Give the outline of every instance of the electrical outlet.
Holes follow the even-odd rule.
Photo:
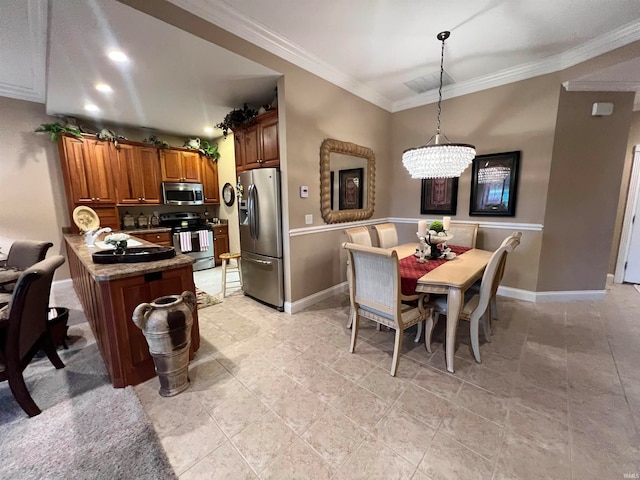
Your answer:
[[[305,224],[308,225],[312,225],[313,223],[313,215],[311,214],[306,214],[305,217]]]

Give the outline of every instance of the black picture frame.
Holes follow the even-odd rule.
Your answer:
[[[334,171],[331,171],[330,174],[330,180],[331,186],[330,190],[331,202],[331,209],[334,209],[334,180],[335,182],[334,175]]]
[[[471,193],[469,211],[470,216],[515,216],[521,151],[513,151],[501,153],[476,156],[472,163]]]
[[[421,214],[448,214],[455,215],[457,210],[458,182],[459,178],[453,178],[423,179],[421,189],[421,199],[420,210]]]
[[[235,200],[236,193],[234,188],[231,184],[227,182],[223,187],[222,191],[222,195],[224,203],[228,206],[232,206]]]
[[[339,170],[339,210],[362,209],[363,199],[363,180],[364,168],[356,168],[354,169]]]

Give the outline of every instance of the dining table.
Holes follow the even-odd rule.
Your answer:
[[[421,267],[415,255],[418,243],[408,243],[392,248],[396,252],[400,261],[401,279],[403,283],[416,281],[415,293],[438,294],[447,295],[446,342],[445,346],[447,371],[454,373],[454,360],[457,326],[464,302],[464,294],[475,282],[481,278],[493,252],[474,248],[458,250],[459,254],[450,260],[428,260],[424,262],[438,262],[431,265],[425,265],[424,271],[429,270],[423,275],[417,278],[415,271]],[[456,247],[451,246],[452,250],[456,252]]]

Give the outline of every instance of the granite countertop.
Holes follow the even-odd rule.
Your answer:
[[[96,281],[108,281],[121,278],[137,276],[154,272],[169,270],[193,264],[195,261],[192,257],[176,252],[176,256],[170,259],[148,262],[132,263],[110,264],[99,264],[93,263],[91,254],[101,250],[97,247],[91,248],[87,247],[83,236],[72,234],[65,234],[64,237],[67,244],[74,252],[80,261]],[[145,246],[153,246],[154,244],[137,237],[135,238]]]

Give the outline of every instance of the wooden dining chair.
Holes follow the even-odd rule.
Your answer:
[[[479,293],[470,292],[465,297],[465,302],[461,312],[459,318],[470,322],[470,337],[474,356],[477,362],[481,363],[479,344],[479,326],[482,321],[485,339],[490,342],[489,325],[491,310],[491,300],[495,294],[499,285],[499,273],[507,254],[513,249],[512,243],[498,248],[492,255],[483,274]],[[447,315],[447,296],[432,296],[427,305],[428,313],[435,316],[435,320],[425,322],[425,345],[430,352],[431,338],[434,326],[437,322],[440,314]]]
[[[343,248],[347,249],[349,255],[352,283],[353,287],[350,292],[351,302],[354,307],[355,313],[352,329],[350,352],[354,353],[357,340],[360,319],[365,318],[395,330],[395,337],[393,358],[390,373],[392,377],[396,375],[404,330],[424,320],[428,316],[422,305],[421,295],[407,297],[401,294],[401,281],[397,251],[358,245],[351,243],[344,243]],[[418,300],[413,306],[403,302],[411,300]]]
[[[502,242],[501,247],[506,246],[510,247],[509,254],[520,244],[520,241],[523,233],[518,231],[509,236]],[[497,292],[491,299],[491,307],[489,320],[489,327],[492,331],[492,322],[499,319],[497,304]],[[498,284],[501,283],[506,265],[507,255],[505,255],[498,271]],[[480,286],[474,284],[474,288],[479,292]]]
[[[478,228],[478,224],[474,223],[473,224],[467,223],[460,223],[452,222],[448,231],[453,235],[453,239],[449,243],[453,245],[471,248],[475,248],[476,246]]]
[[[5,312],[7,312],[6,318],[0,320],[0,381],[8,381],[10,389],[19,405],[31,417],[42,413],[29,393],[23,378],[23,372],[38,351],[43,350],[56,369],[64,368],[64,364],[59,357],[53,344],[47,324],[49,299],[52,280],[55,270],[66,261],[62,255],[56,255],[35,264],[24,271],[17,281],[12,300]]]
[[[392,223],[385,223],[383,224],[378,224],[373,226],[377,234],[379,248],[390,248],[398,246],[398,237],[395,225]]]
[[[371,237],[368,228],[363,226],[361,227],[355,227],[343,230],[347,238],[347,242],[367,246],[372,246]],[[351,274],[351,270],[349,267],[349,260],[347,260],[347,266],[346,273],[349,292],[351,294],[352,287]],[[348,320],[346,327],[351,328],[355,314],[353,306],[351,304]]]

